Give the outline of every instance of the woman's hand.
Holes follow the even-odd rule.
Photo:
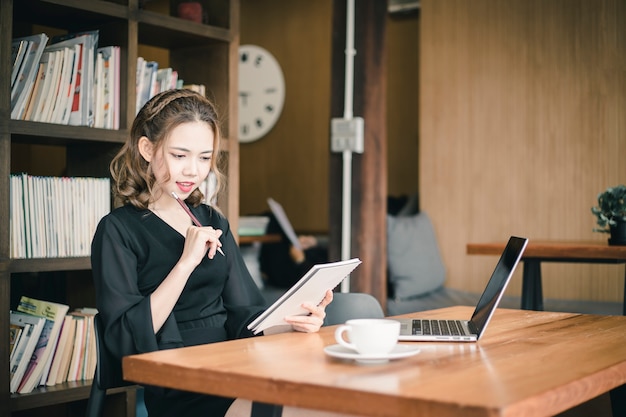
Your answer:
[[[223,232],[219,229],[215,229],[209,226],[203,227],[190,226],[187,231],[184,246],[183,253],[181,257],[181,261],[188,261],[195,267],[202,261],[202,257],[206,254],[211,259],[213,259],[219,246],[220,248],[222,245],[219,239]]]
[[[310,303],[305,303],[301,306],[310,312],[310,314],[306,316],[290,316],[285,318],[285,321],[292,326],[293,330],[308,333],[318,332],[323,323],[326,316],[325,307],[331,303],[333,299],[333,294],[332,290],[328,290],[324,298],[317,306]]]

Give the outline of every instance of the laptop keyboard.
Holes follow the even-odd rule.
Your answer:
[[[426,335],[436,335],[434,336],[444,335],[459,336],[467,334],[459,320],[413,320],[413,326],[412,333],[415,335],[421,334]]]

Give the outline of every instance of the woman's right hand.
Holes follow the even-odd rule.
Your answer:
[[[190,226],[187,230],[183,252],[181,259],[182,262],[188,261],[189,262],[196,266],[201,262],[202,258],[205,254],[211,259],[213,259],[219,246],[220,248],[222,245],[219,239],[223,232],[219,229],[215,229],[209,226],[203,227]]]

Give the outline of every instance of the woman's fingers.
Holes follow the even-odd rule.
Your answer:
[[[211,260],[215,256],[217,249],[222,246],[221,242],[219,239],[223,232],[219,229],[215,229],[209,226],[203,227],[190,226],[187,232],[185,246],[190,246],[192,251],[197,255],[203,256],[205,253]]]
[[[222,246],[221,242],[219,239],[223,232],[219,229],[215,229],[209,226],[210,227],[205,227],[201,228],[207,233],[206,235],[206,243],[209,248],[207,255],[210,259],[213,259],[216,253],[218,248]]]
[[[325,317],[326,317],[325,308],[333,299],[333,294],[332,290],[328,290],[325,295],[324,299],[319,304],[315,305],[311,303],[305,303],[301,306],[310,312],[310,314],[306,316],[290,316],[285,318],[285,321],[291,325],[294,330],[302,332],[317,332],[323,324]]]

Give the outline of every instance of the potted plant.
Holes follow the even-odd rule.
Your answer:
[[[598,195],[598,206],[591,208],[592,213],[596,216],[598,225],[602,228],[595,228],[593,231],[612,234],[609,240],[609,245],[626,245],[626,185],[619,185],[614,187],[610,187]]]

